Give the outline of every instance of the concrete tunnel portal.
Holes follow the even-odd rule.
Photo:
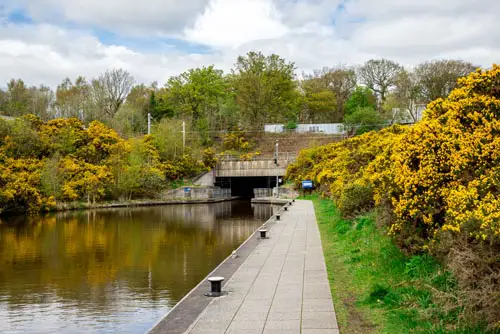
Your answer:
[[[285,154],[278,159],[263,159],[251,161],[232,160],[219,162],[215,171],[215,186],[227,189],[231,189],[232,196],[240,196],[246,198],[254,198],[254,189],[268,189],[268,191],[263,191],[266,196],[271,196],[272,189],[276,187],[277,180],[277,174],[281,186],[287,167],[294,157],[288,154]]]
[[[227,189],[231,189],[231,196],[237,196],[242,197],[246,199],[254,198],[254,189],[258,188],[263,189],[269,189],[269,193],[271,193],[272,189],[276,187],[276,176],[260,176],[256,177],[216,177],[215,187],[216,186]],[[279,179],[282,180],[284,176],[279,176]]]

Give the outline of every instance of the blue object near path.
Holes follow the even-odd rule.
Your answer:
[[[313,182],[310,180],[306,180],[302,181],[302,188],[305,189],[312,189],[313,187]]]

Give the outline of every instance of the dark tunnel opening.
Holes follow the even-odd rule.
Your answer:
[[[231,188],[231,196],[238,196],[242,197],[246,199],[250,199],[254,197],[254,188],[264,188],[271,189],[276,187],[276,176],[267,176],[265,177],[217,177],[215,185],[222,188]],[[278,178],[282,179],[282,175]]]

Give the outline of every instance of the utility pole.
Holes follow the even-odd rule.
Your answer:
[[[148,135],[152,134],[151,133],[151,115],[152,114],[148,113]]]
[[[276,197],[279,198],[279,171],[278,167],[279,149],[279,145],[278,140],[276,140],[275,151],[275,157],[276,173]]]
[[[183,154],[185,150],[186,131],[185,128],[185,121],[183,121],[182,123],[182,127],[183,143]]]

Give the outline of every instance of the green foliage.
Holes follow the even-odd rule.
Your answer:
[[[5,143],[3,148],[7,155],[14,157],[39,157],[44,154],[46,147],[42,141],[38,132],[32,127],[32,123],[26,119],[20,118],[13,121],[10,125],[10,127],[5,127],[6,135],[0,142]]]
[[[371,214],[351,221],[343,220],[332,201],[312,196],[322,238],[322,242],[332,294],[340,328],[345,332],[418,333],[489,333],[484,323],[472,324],[464,319],[463,301],[453,276],[428,255],[407,256],[396,246],[388,235],[379,230],[375,222],[375,215]],[[353,314],[357,316],[353,322]]]
[[[290,121],[285,125],[285,129],[289,130],[293,130],[297,129],[298,126],[296,122],[294,121]]]
[[[366,108],[361,108],[355,111],[351,114],[345,116],[344,125],[348,132],[358,135],[361,135],[367,132],[379,130],[384,127],[384,121],[377,111],[369,107],[364,107]]]
[[[176,157],[182,154],[183,147],[182,136],[182,122],[180,121],[166,118],[161,120],[158,124],[154,125],[152,129],[152,136],[153,142],[160,155],[161,159],[166,161],[175,159]]]
[[[317,78],[311,78],[303,83],[302,87],[304,91],[304,105],[305,105],[307,121],[311,123],[329,123],[335,121],[335,114],[337,106],[337,100],[333,91],[325,84],[324,80]]]
[[[368,210],[372,209],[374,204],[373,197],[373,192],[370,185],[366,185],[355,183],[347,185],[339,199],[337,203],[338,207],[340,211],[344,217],[353,217],[361,213],[367,212]]]
[[[366,109],[364,108],[376,110],[377,106],[377,101],[375,96],[372,90],[366,87],[357,86],[345,104],[345,115],[348,116],[361,109]]]
[[[56,199],[60,199],[62,196],[62,177],[60,169],[61,160],[61,156],[59,154],[55,154],[52,158],[45,159],[41,173],[41,190],[43,194],[47,196],[51,196]]]
[[[211,124],[216,123],[220,120],[219,107],[220,100],[224,98],[226,94],[226,82],[223,77],[223,72],[214,68],[213,66],[193,69],[183,73],[179,76],[170,78],[167,83],[166,87],[168,91],[167,100],[175,114],[179,118],[189,122],[197,131],[207,132]]]
[[[259,52],[249,52],[247,55],[238,57],[232,76],[231,80],[236,96],[237,103],[241,112],[242,122],[247,128],[256,129],[261,129],[264,123],[269,122],[281,122],[291,119],[295,119],[300,101],[300,97],[294,79],[295,64],[287,62],[282,58],[274,54],[266,56]]]

